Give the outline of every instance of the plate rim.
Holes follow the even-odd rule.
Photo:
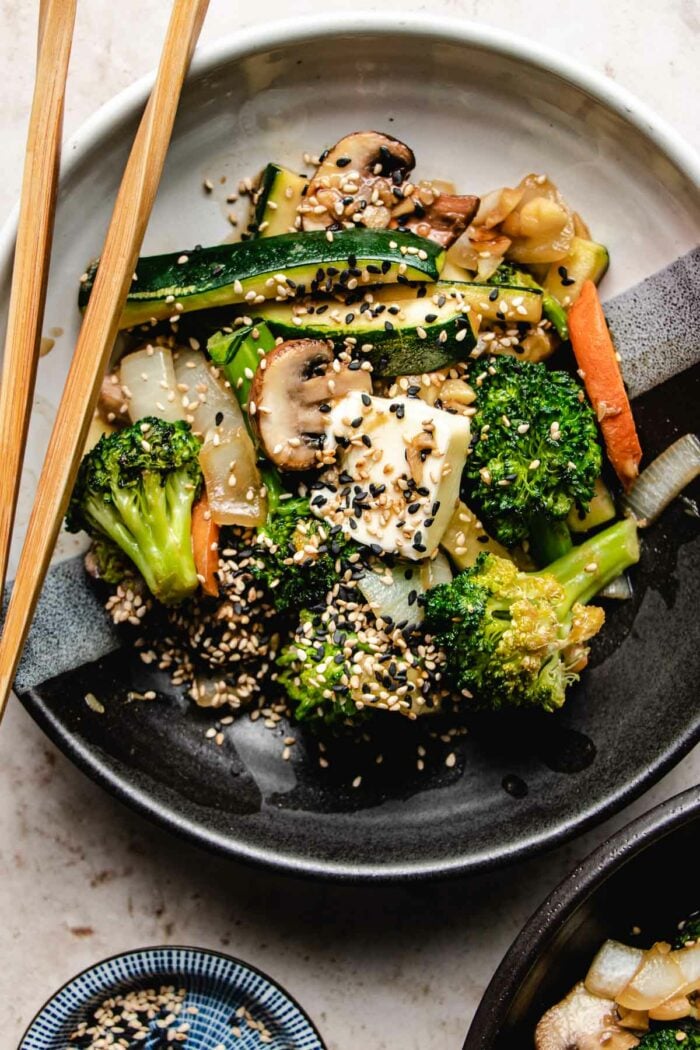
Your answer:
[[[595,891],[636,856],[686,824],[700,821],[700,785],[696,785],[665,800],[616,831],[582,859],[576,866],[542,901],[510,944],[482,996],[463,1045],[463,1050],[491,1050],[498,1032],[491,1027],[490,1018],[498,1015],[511,1000],[563,923],[583,905]]]
[[[309,1025],[312,1032],[317,1038],[322,1050],[326,1050],[326,1043],[314,1021],[296,998],[276,979],[257,966],[238,957],[216,949],[180,944],[151,944],[140,947],[113,953],[85,967],[68,979],[50,995],[36,1012],[27,1026],[20,1039],[17,1050],[22,1050],[23,1044],[42,1015],[55,1000],[72,985],[100,967],[117,961],[158,952],[187,952],[202,956],[221,959],[240,967],[258,976],[281,992]]]
[[[493,869],[564,843],[629,804],[685,756],[700,738],[700,716],[677,741],[611,798],[559,823],[545,833],[534,832],[513,846],[450,859],[359,865],[343,860],[322,860],[275,852],[272,848],[249,845],[215,832],[176,812],[174,808],[115,776],[97,753],[84,746],[82,739],[67,731],[32,689],[19,696],[24,707],[57,747],[94,781],[143,816],[190,841],[225,856],[282,873],[345,882],[383,883],[460,876]],[[409,36],[494,52],[537,67],[577,86],[648,138],[695,187],[700,189],[700,156],[675,129],[627,90],[600,73],[543,45],[500,29],[454,18],[412,14],[397,19],[391,15],[339,13],[280,20],[236,31],[196,52],[188,77],[206,76],[223,63],[235,62],[259,52],[308,40],[340,35]],[[140,78],[102,105],[64,144],[61,180],[68,179],[86,152],[93,148],[115,123],[135,114],[144,104],[154,80],[153,71]],[[10,264],[16,231],[17,206],[0,231],[0,272]]]

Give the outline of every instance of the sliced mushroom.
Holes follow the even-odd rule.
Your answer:
[[[416,164],[412,149],[398,140],[377,131],[362,131],[346,136],[324,155],[299,207],[303,229],[310,230],[358,226],[387,229],[391,218],[391,209],[396,203],[396,191]]]
[[[538,1024],[535,1033],[535,1050],[602,1050],[627,1050],[638,1045],[639,1041],[631,1032],[621,1029],[617,1022],[616,1006],[613,1001],[590,994],[580,981],[563,1000],[545,1013]]]
[[[479,208],[480,199],[472,195],[458,195],[441,191],[434,183],[421,183],[416,192],[394,209],[391,224],[392,228],[401,228],[410,230],[418,235],[434,241],[446,248],[450,247],[464,232],[473,220]]]
[[[255,373],[249,396],[249,410],[265,452],[269,459],[285,470],[304,470],[316,465],[325,440],[325,414],[321,407],[353,390],[371,392],[371,378],[364,369],[332,368],[333,354],[330,344],[319,340],[301,339],[282,343],[269,353]]]

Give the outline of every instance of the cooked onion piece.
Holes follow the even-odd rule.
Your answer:
[[[213,521],[221,525],[239,525],[249,527],[261,525],[265,520],[267,512],[267,502],[257,466],[254,448],[245,424],[230,429],[222,436],[215,434],[205,442],[200,453],[200,463],[203,472],[208,500]]]
[[[396,624],[416,625],[422,622],[424,613],[419,599],[425,592],[441,583],[451,582],[453,576],[449,561],[440,551],[434,558],[420,562],[398,561],[391,569],[387,566],[374,570],[368,570],[358,582],[358,586],[375,615]]]
[[[217,524],[238,525],[251,527],[264,523],[267,505],[256,461],[256,452],[237,400],[210,362],[200,352],[182,349],[176,356],[175,363],[179,402],[195,433],[204,440],[200,458],[212,518]]]
[[[668,944],[660,941],[645,953],[639,969],[622,991],[616,996],[616,1000],[621,1006],[637,1010],[651,1010],[667,1000],[678,996],[686,983],[682,972]]]
[[[194,433],[206,441],[215,430],[222,435],[245,424],[238,400],[220,376],[217,369],[198,351],[182,349],[175,356],[175,373],[177,381],[178,398],[186,417],[191,424]]]
[[[147,344],[124,357],[120,363],[119,375],[121,384],[131,421],[135,422],[147,416],[153,416],[171,422],[183,419],[185,414],[181,406],[180,399],[177,395],[173,356],[169,348]]]
[[[530,174],[521,181],[518,188],[523,191],[520,201],[500,225],[501,232],[512,240],[506,258],[518,263],[538,264],[556,261],[564,257],[568,252],[575,230],[574,216],[553,182],[545,176]]]
[[[687,434],[678,439],[654,460],[639,476],[625,499],[626,506],[632,511],[640,526],[652,524],[666,508],[700,472],[700,440],[696,434]]]
[[[641,965],[644,955],[643,949],[631,947],[615,940],[608,940],[602,946],[593,960],[585,980],[586,989],[593,994],[613,999],[628,985]]]

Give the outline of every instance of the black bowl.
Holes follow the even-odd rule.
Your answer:
[[[465,1041],[464,1050],[519,1050],[533,1046],[534,1026],[545,1011],[562,998],[585,973],[597,949],[607,937],[646,946],[669,935],[675,924],[700,906],[700,887],[696,862],[700,828],[700,786],[672,798],[620,830],[585,859],[547,898],[512,944],[486,990]],[[633,927],[639,927],[639,934],[632,934]]]

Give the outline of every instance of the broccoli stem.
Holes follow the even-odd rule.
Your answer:
[[[530,544],[530,551],[539,566],[544,567],[564,556],[572,548],[572,541],[569,528],[565,520],[551,520],[542,515],[536,515],[530,520],[528,529]]]
[[[606,585],[639,560],[639,546],[636,525],[632,517],[628,517],[590,538],[579,546],[574,547],[566,554],[547,567],[546,572],[555,576],[565,592],[565,597],[559,608],[560,615],[565,615],[577,601],[585,605]]]
[[[268,519],[277,514],[280,510],[280,506],[285,504],[281,497],[287,492],[284,486],[278,469],[269,461],[259,463],[259,469],[262,480],[267,492],[268,514]]]
[[[276,347],[275,338],[265,324],[261,323],[238,331],[230,336],[227,341],[220,333],[210,339],[207,348],[212,359],[222,370],[242,408],[247,405],[253,376],[260,362],[259,348],[267,353]],[[247,412],[245,414],[246,423],[248,424]]]

